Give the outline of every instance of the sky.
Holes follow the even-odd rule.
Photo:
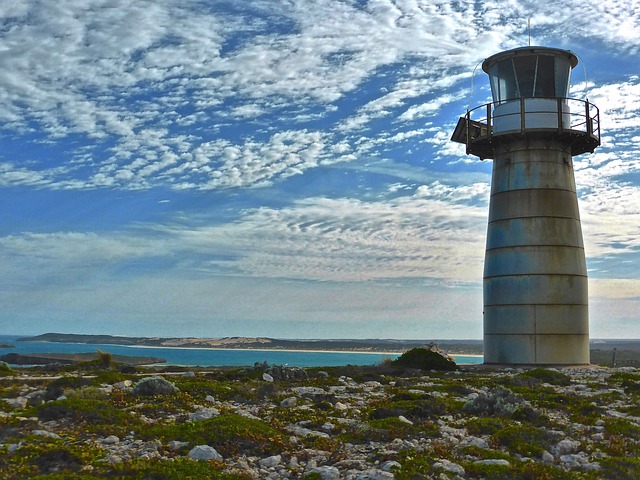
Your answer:
[[[640,339],[640,1],[408,0],[227,0],[1,0],[0,5],[0,334],[72,333],[188,337],[263,336],[281,338],[481,339],[482,335],[482,278],[492,162],[465,155],[464,146],[449,141],[457,120],[466,110],[491,101],[488,79],[478,63],[497,52],[530,44],[572,50],[581,60],[573,72],[571,96],[594,103],[601,111],[602,144],[595,152],[573,158],[589,275],[590,337]]]

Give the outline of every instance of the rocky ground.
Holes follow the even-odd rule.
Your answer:
[[[401,369],[388,364],[375,367],[347,367],[304,370],[262,365],[242,370],[146,370],[93,364],[80,369],[13,370],[6,368],[0,380],[0,473],[2,478],[81,479],[108,478],[171,479],[431,479],[640,479],[640,370],[628,368],[536,369],[532,370],[467,368],[448,372]]]

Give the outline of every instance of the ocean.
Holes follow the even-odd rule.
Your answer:
[[[299,351],[265,350],[251,349],[243,350],[192,348],[145,347],[107,344],[91,344],[15,341],[24,336],[14,336],[0,335],[0,344],[13,344],[16,348],[0,348],[0,355],[11,353],[31,354],[36,353],[92,353],[99,350],[116,355],[137,356],[148,356],[166,359],[166,365],[201,366],[251,366],[258,362],[266,362],[270,365],[282,365],[302,367],[342,366],[347,365],[376,365],[387,359],[396,359],[399,354],[358,352]],[[458,364],[479,364],[483,362],[483,357],[459,355],[454,357]]]

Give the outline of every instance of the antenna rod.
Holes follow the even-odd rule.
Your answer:
[[[528,18],[528,45],[531,46],[531,20],[532,19]]]

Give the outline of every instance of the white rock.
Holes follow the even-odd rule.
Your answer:
[[[329,422],[326,422],[321,426],[322,430],[329,432],[334,430],[336,426]]]
[[[170,450],[175,451],[180,450],[180,449],[189,445],[189,444],[190,443],[181,441],[174,440],[169,442],[169,446]]]
[[[103,439],[102,438],[102,443],[107,444],[118,444],[120,441],[119,437],[118,437],[114,435],[111,435],[107,437]]]
[[[61,437],[55,433],[45,430],[35,430],[31,432],[32,434],[44,437],[56,439],[60,439]]]
[[[489,465],[493,465],[510,466],[510,462],[504,459],[486,459],[482,460],[478,460],[473,463],[480,464]]]
[[[541,458],[542,462],[552,464],[550,463],[554,463],[555,459],[553,455],[547,451],[546,450],[542,452]]]
[[[568,468],[576,468],[580,466],[581,464],[580,460],[578,455],[568,454],[569,455],[564,455],[560,456],[560,460],[565,467]]]
[[[25,408],[27,405],[28,401],[29,400],[25,397],[20,396],[15,398],[10,398],[4,399],[6,403],[8,403],[11,407],[16,408]]]
[[[281,455],[276,455],[268,457],[259,460],[259,465],[264,468],[272,468],[277,466],[282,462],[282,458]]]
[[[402,415],[399,415],[398,418],[399,421],[403,423],[410,424],[408,425],[413,425],[413,422]]]
[[[394,474],[380,470],[373,469],[369,469],[355,474],[352,478],[355,480],[389,480],[395,478]]]
[[[468,436],[470,437],[465,437],[460,443],[461,446],[470,446],[479,448],[483,449],[487,449],[490,448],[488,444],[484,439],[478,437],[472,436]]]
[[[288,408],[295,407],[297,404],[297,398],[295,397],[290,397],[283,399],[280,404],[280,406],[284,408]]]
[[[434,469],[444,470],[446,472],[452,473],[463,476],[465,475],[465,471],[462,466],[445,459],[441,459],[433,464]]]
[[[327,393],[323,388],[310,386],[302,386],[298,387],[291,388],[291,391],[299,395],[323,395]]]
[[[113,383],[113,388],[120,390],[124,390],[128,389],[132,387],[133,383],[131,380],[123,380],[125,381],[118,382],[114,384]]]
[[[214,448],[208,445],[199,445],[192,448],[188,453],[188,457],[193,460],[222,460],[223,458]]]
[[[189,414],[189,419],[194,420],[203,420],[212,418],[219,415],[219,411],[215,408],[211,407],[203,407],[198,410]]]
[[[574,453],[579,449],[580,443],[579,441],[568,439],[562,439],[555,447],[555,452],[557,456],[559,456]]]
[[[601,466],[598,462],[589,462],[591,463],[584,464],[582,465],[582,469],[586,470],[591,471],[601,470],[602,467]]]
[[[331,438],[327,433],[312,430],[296,425],[289,425],[288,427],[293,435],[301,437],[314,437]]]
[[[263,373],[262,378],[264,381],[269,382],[273,382],[274,380],[274,379],[271,375],[267,373]]]
[[[215,398],[213,396],[209,395],[208,394],[205,398],[205,401],[212,403],[215,402]]]
[[[382,470],[386,472],[390,472],[394,469],[398,469],[401,468],[401,464],[399,462],[391,460],[392,461],[388,461],[383,464],[382,463],[381,470]]]
[[[330,466],[321,466],[312,469],[306,473],[311,474],[316,473],[320,475],[320,480],[339,480],[340,476],[340,472],[336,467]]]
[[[340,402],[336,402],[334,406],[335,409],[339,411],[343,411],[348,409],[348,406]]]

